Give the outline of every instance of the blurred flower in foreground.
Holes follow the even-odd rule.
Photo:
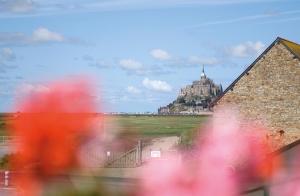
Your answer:
[[[268,156],[271,150],[266,140],[266,134],[265,130],[256,126],[243,122],[231,111],[222,111],[215,114],[211,122],[207,125],[198,139],[196,148],[194,152],[193,157],[189,159],[182,155],[182,160],[180,161],[172,156],[166,160],[158,160],[149,164],[142,173],[141,190],[137,195],[152,196],[176,196],[195,195],[208,196],[217,195],[230,196],[239,195],[247,185],[259,181],[268,180],[279,167],[279,162]]]
[[[13,169],[24,174],[17,177],[17,184],[26,192],[26,195],[35,195],[39,194],[38,189],[40,184],[49,180],[54,176],[65,173],[78,166],[78,159],[77,154],[81,143],[84,139],[89,137],[91,132],[89,127],[94,105],[91,94],[91,89],[86,81],[66,81],[49,85],[49,90],[35,93],[24,98],[17,108],[20,112],[11,127],[12,135],[18,137],[20,142],[18,146],[18,152],[13,161]]]
[[[286,167],[281,170],[273,179],[270,183],[270,195],[275,196],[299,196],[300,194],[300,167],[299,163],[300,159],[300,153],[299,148],[293,151],[293,153],[288,155],[289,157],[286,159],[291,159],[286,162]],[[297,156],[293,157],[292,156],[290,156],[295,154]]]

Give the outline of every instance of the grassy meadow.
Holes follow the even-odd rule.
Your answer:
[[[135,137],[144,138],[164,136],[175,136],[173,135],[181,136],[181,140],[183,144],[190,144],[194,135],[199,128],[209,117],[207,116],[172,116],[142,115],[115,115],[111,116],[105,116],[105,118],[114,120],[110,121],[104,121],[107,123],[112,123],[117,124],[118,130],[119,135],[129,139]],[[7,125],[13,121],[13,114],[0,114],[0,135],[7,135]]]
[[[181,136],[181,143],[184,145],[190,145],[195,135],[201,126],[209,117],[207,116],[164,116],[130,115],[124,115],[114,117],[114,122],[117,122],[119,126],[120,134],[128,137],[133,136],[133,137],[137,135],[144,138],[150,137],[171,136]]]

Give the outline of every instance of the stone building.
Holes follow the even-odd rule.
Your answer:
[[[200,80],[193,81],[193,83],[181,89],[177,98],[175,101],[167,106],[161,107],[157,110],[159,114],[198,114],[208,110],[209,105],[216,97],[222,93],[222,85],[216,85],[211,79],[207,77],[204,70],[204,65],[200,76]]]
[[[167,106],[163,106],[165,107],[161,107],[158,109],[158,113],[161,114],[170,114],[170,108]]]
[[[290,41],[281,38],[277,38],[239,77],[225,90],[223,94],[210,104],[213,111],[223,106],[228,105],[237,108],[242,117],[264,125],[271,131],[270,134],[273,135],[279,133],[284,136],[283,143],[282,145],[290,143],[297,140],[300,135],[300,45]]]
[[[193,81],[192,85],[188,85],[180,90],[179,97],[182,97],[186,99],[191,99],[194,97],[200,97],[204,98],[209,97],[215,97],[220,94],[222,90],[222,87],[223,86],[214,84],[214,82],[206,76],[204,69],[204,66],[200,77],[200,80],[194,81]]]

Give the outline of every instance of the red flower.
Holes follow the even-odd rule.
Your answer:
[[[90,135],[90,122],[94,106],[91,94],[91,89],[87,82],[82,81],[78,82],[67,81],[50,85],[48,91],[32,94],[24,99],[17,109],[20,111],[12,126],[12,134],[17,137],[20,142],[18,145],[18,152],[13,162],[13,167],[15,170],[25,172],[23,177],[18,178],[19,185],[26,189],[28,185],[34,187],[37,182],[43,182],[49,179],[49,177],[65,173],[71,169],[75,168],[78,164],[77,154],[82,140]]]

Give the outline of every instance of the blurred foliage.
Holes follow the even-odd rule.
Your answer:
[[[0,160],[0,169],[8,169],[9,168],[9,164],[10,160],[13,155],[11,154],[7,154],[3,156]]]
[[[10,124],[14,118],[14,114],[8,113],[6,114],[0,113],[0,136],[4,136],[7,135],[8,131],[7,133],[7,128]]]

